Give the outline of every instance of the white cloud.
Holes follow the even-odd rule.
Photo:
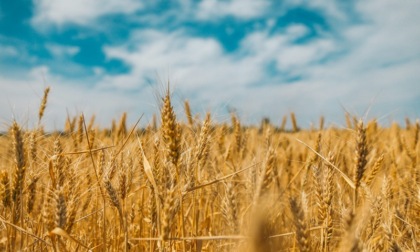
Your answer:
[[[231,67],[228,59],[224,58],[221,46],[216,40],[196,37],[188,37],[180,32],[171,33],[169,34],[152,30],[135,32],[131,40],[126,45],[117,47],[106,47],[104,50],[108,58],[115,58],[123,60],[133,68],[133,72],[117,77],[107,78],[111,85],[120,86],[122,82],[125,87],[131,87],[141,85],[141,81],[145,78],[154,78],[157,72],[169,69],[178,76],[191,75],[204,68],[214,67],[213,70],[222,67],[214,64],[221,64],[226,67]],[[208,84],[204,75],[201,81],[193,84],[188,82],[191,88],[196,88]]]
[[[141,1],[131,0],[74,0],[70,1],[66,0],[34,0],[34,16],[32,20],[33,27],[38,29],[47,26],[54,25],[61,26],[67,24],[89,25],[98,18],[105,15],[114,14],[130,14],[135,12],[142,7]]]
[[[280,71],[293,71],[297,68],[311,66],[314,62],[315,64],[330,55],[335,50],[335,46],[334,41],[329,40],[325,39],[321,39],[313,42],[309,44],[299,45],[291,45],[279,52],[277,59],[277,65]],[[307,69],[303,69],[306,71]]]
[[[289,39],[294,40],[302,37],[308,34],[309,30],[307,26],[300,24],[291,24],[293,25],[289,25],[286,29],[286,34],[291,38]]]
[[[48,50],[56,57],[60,58],[67,57],[71,57],[79,53],[80,49],[79,47],[75,46],[65,46],[57,44],[51,44],[51,43],[45,45]]]
[[[340,47],[333,39],[329,38],[316,39],[304,44],[295,44],[294,40],[306,34],[308,28],[302,25],[292,25],[286,28],[285,33],[280,33],[272,35],[264,31],[260,32],[255,32],[247,36],[241,43],[241,50],[245,52],[254,59],[256,64],[263,64],[274,61],[278,71],[291,74],[301,74],[307,72],[309,67],[317,63],[338,50]]]
[[[4,45],[0,45],[0,58],[2,58],[15,57],[19,55],[18,49],[13,46]]]
[[[226,1],[220,0],[202,0],[198,6],[196,17],[201,20],[207,20],[212,21],[218,18],[227,16],[231,16],[236,17],[242,19],[248,19],[258,17],[264,14],[267,10],[270,4],[269,1],[261,0],[256,1],[254,0],[230,0]]]
[[[334,18],[332,19],[343,21],[347,20],[347,16],[345,12],[341,7],[340,9],[339,2],[341,1],[333,1],[317,0],[313,0],[311,1],[307,1],[308,6],[313,8],[326,14],[329,18]]]

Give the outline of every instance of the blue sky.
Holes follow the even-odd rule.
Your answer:
[[[367,1],[286,0],[282,1],[251,0],[157,1],[117,0],[7,0],[0,3],[0,119],[5,126],[14,118],[31,127],[35,125],[38,107],[44,87],[51,86],[51,95],[44,122],[48,128],[62,128],[67,114],[74,116],[82,112],[88,116],[96,113],[97,121],[105,126],[126,110],[131,121],[135,121],[141,114],[145,113],[144,125],[159,108],[157,94],[162,94],[166,81],[170,80],[176,109],[182,118],[182,103],[185,98],[189,100],[195,113],[203,114],[211,110],[216,121],[225,121],[233,108],[245,122],[256,123],[266,116],[270,117],[273,123],[278,123],[284,115],[294,111],[302,128],[317,122],[320,115],[324,115],[329,123],[343,126],[345,110],[355,115],[376,118],[384,124],[394,121],[402,122],[405,117],[420,118],[420,112],[420,14],[420,1],[371,0]]]

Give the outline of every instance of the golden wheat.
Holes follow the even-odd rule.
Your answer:
[[[375,121],[363,122],[346,113],[347,130],[326,126],[324,116],[319,119],[319,129],[304,130],[297,125],[297,115],[290,113],[291,129],[286,128],[287,116],[278,127],[267,120],[258,127],[244,125],[236,114],[231,115],[231,124],[213,122],[214,117],[208,112],[201,124],[198,116],[193,118],[189,102],[185,102],[186,123],[178,120],[168,91],[162,98],[161,121],[158,127],[155,116],[149,125],[142,128],[128,125],[126,112],[110,129],[97,126],[93,115],[87,127],[83,114],[75,117],[67,116],[63,132],[43,132],[41,123],[46,107],[49,88],[46,88],[38,114],[38,126],[33,129],[23,129],[18,122],[13,122],[9,131],[0,137],[0,193],[1,251],[260,251],[418,251],[420,247],[420,168],[418,164],[420,123],[413,123],[407,118],[406,128],[395,123],[388,127],[382,127]]]

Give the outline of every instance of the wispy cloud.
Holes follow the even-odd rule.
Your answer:
[[[0,58],[5,58],[14,57],[18,56],[19,52],[18,51],[15,47],[7,45],[0,45]]]
[[[221,1],[215,0],[204,0],[199,3],[197,12],[196,17],[201,20],[212,21],[228,16],[234,17],[242,19],[246,19],[258,17],[262,16],[267,10],[270,5],[269,1],[261,0],[260,1],[246,0]]]
[[[61,58],[66,57],[70,57],[76,55],[80,50],[80,48],[76,46],[65,46],[57,44],[52,44],[50,43],[45,45],[48,50],[56,57]]]
[[[54,25],[59,27],[68,24],[74,24],[88,26],[98,18],[105,15],[118,14],[131,14],[142,8],[142,5],[140,1],[132,0],[91,0],[87,1],[81,0],[75,0],[71,1],[63,0],[35,0],[35,14],[32,19],[32,22],[35,27],[40,26],[47,26]]]

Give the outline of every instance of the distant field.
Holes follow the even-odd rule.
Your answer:
[[[145,129],[140,129],[135,125],[126,125],[126,114],[109,129],[101,129],[90,119],[84,120],[83,115],[68,119],[64,132],[45,134],[41,125],[33,129],[22,128],[19,122],[13,122],[8,133],[0,136],[0,251],[270,251],[420,251],[420,210],[419,121],[383,128],[374,121],[364,122],[349,116],[346,129],[324,128],[322,117],[318,127],[305,130],[299,128],[293,113],[290,118],[294,129],[285,132],[284,125],[273,125],[268,122],[254,127],[244,127],[234,113],[230,124],[218,124],[210,114],[198,116],[192,115],[187,101],[185,105],[186,122],[177,120],[171,104],[170,95],[166,94],[163,99],[160,117]],[[47,90],[38,112],[40,123],[47,105]]]

